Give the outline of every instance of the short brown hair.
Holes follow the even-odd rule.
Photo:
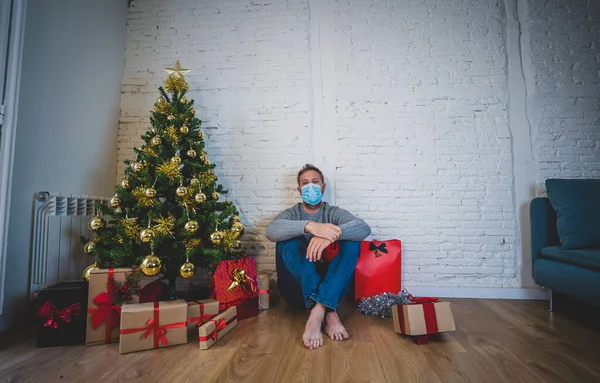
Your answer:
[[[320,169],[319,169],[315,166],[311,164],[305,164],[302,168],[298,173],[297,178],[298,185],[300,185],[300,179],[301,175],[308,171],[316,171],[319,175],[321,179],[321,180],[324,184],[324,178],[323,174]]]

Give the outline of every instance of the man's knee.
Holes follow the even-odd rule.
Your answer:
[[[284,249],[298,249],[300,244],[301,239],[300,237],[296,237],[284,241],[280,241],[276,243],[276,254],[281,256]]]
[[[361,241],[341,241],[340,244],[340,252],[349,253],[360,253]]]

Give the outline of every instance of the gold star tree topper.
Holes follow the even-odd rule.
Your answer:
[[[170,75],[175,74],[178,76],[182,77],[190,71],[189,69],[185,69],[181,67],[179,60],[177,60],[174,66],[170,68],[165,68],[164,70]]]

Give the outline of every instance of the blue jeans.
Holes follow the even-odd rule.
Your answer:
[[[348,292],[359,256],[360,250],[360,242],[346,241],[339,241],[340,249],[338,255],[326,265],[309,261],[306,257],[308,244],[303,236],[276,243],[276,265],[278,276],[278,286],[281,297],[288,302],[291,306],[311,308],[318,302],[331,310],[335,310],[339,302]]]

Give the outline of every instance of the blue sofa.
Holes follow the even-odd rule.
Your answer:
[[[600,194],[596,194],[586,189],[587,195],[579,195],[568,188],[587,186],[570,180],[559,180],[555,183],[550,180],[546,182],[549,198],[541,197],[533,199],[530,206],[532,262],[532,271],[535,282],[540,285],[550,289],[550,310],[552,310],[552,291],[572,297],[586,303],[600,306],[600,247],[595,247],[596,233],[600,232],[600,216],[593,217],[592,213],[596,212]],[[576,225],[585,230],[590,246],[585,246],[586,241],[579,241],[585,245],[580,246],[571,242],[572,236],[577,234]],[[571,195],[571,201],[563,197]],[[578,204],[575,210],[567,210]],[[559,188],[562,195],[557,196]],[[564,208],[566,199],[568,207]],[[586,206],[587,201],[591,203]],[[557,207],[557,212],[553,206]]]

